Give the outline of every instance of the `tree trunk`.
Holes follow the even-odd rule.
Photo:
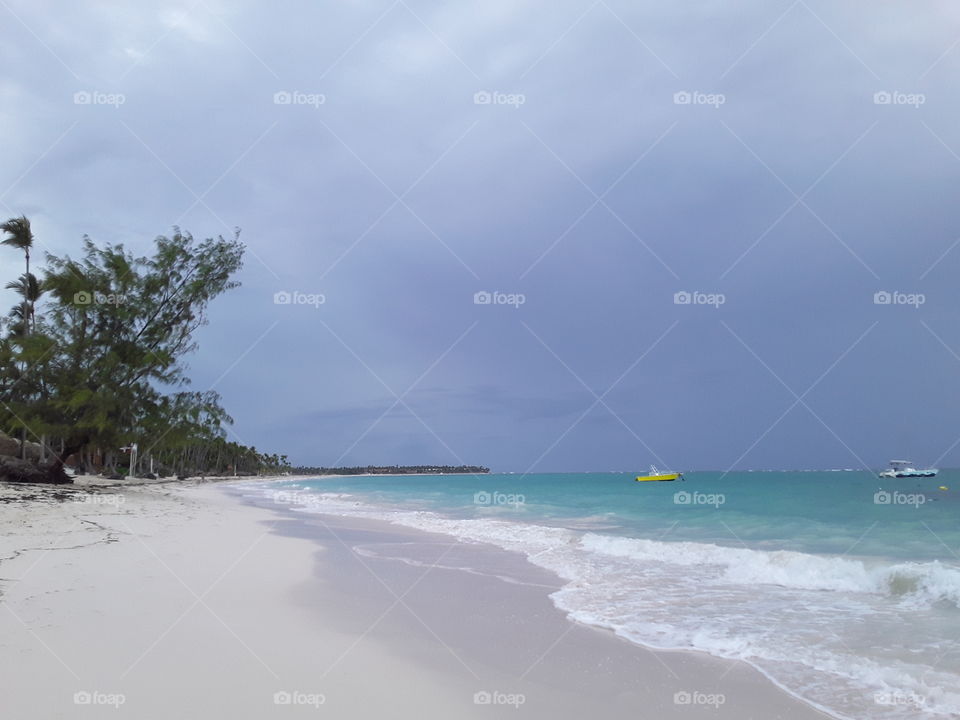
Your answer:
[[[24,248],[26,267],[26,273],[24,277],[24,283],[23,322],[23,332],[25,337],[30,334],[29,301],[29,273],[30,261],[29,248]],[[23,461],[27,459],[26,449],[27,435],[27,429],[25,424],[21,431],[21,452],[20,457]],[[27,373],[27,365],[24,361],[24,373]]]

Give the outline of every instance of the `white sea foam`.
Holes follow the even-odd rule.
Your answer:
[[[789,551],[764,551],[688,542],[665,542],[587,533],[581,542],[584,549],[606,555],[683,566],[713,565],[723,569],[720,579],[724,582],[747,585],[775,585],[791,588],[858,593],[874,593],[914,600],[922,604],[946,602],[960,607],[960,568],[948,567],[937,561],[923,563],[867,564],[863,560],[821,556]]]
[[[826,556],[786,551],[769,551],[691,542],[665,542],[491,518],[456,519],[431,512],[378,508],[341,493],[314,492],[299,505],[299,510],[377,519],[522,553],[532,562],[557,574],[568,583],[550,596],[556,605],[576,621],[608,628],[634,642],[662,648],[690,648],[750,662],[783,687],[841,716],[895,719],[960,714],[960,677],[938,661],[953,634],[943,631],[940,613],[955,613],[960,605],[960,568],[937,562],[909,563]]]

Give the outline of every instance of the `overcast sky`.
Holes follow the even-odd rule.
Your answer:
[[[0,214],[30,216],[40,251],[78,254],[82,234],[144,252],[176,224],[202,238],[241,230],[248,252],[240,288],[217,300],[189,363],[194,389],[216,388],[236,421],[230,437],[306,464],[475,463],[512,471],[639,470],[653,462],[673,469],[880,466],[893,456],[960,466],[960,201],[960,9],[953,3],[712,2],[684,4],[621,0],[447,2],[356,0],[332,3],[167,2],[57,4],[4,0],[0,2]],[[8,249],[0,255],[0,280],[19,274],[22,258]]]

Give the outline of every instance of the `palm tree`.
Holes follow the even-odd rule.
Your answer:
[[[22,307],[14,309],[14,314],[19,320],[24,321],[24,312],[27,312],[26,319],[22,327],[24,336],[35,330],[35,304],[45,292],[42,282],[31,273],[22,276],[16,280],[7,283],[6,289],[15,290],[25,301]]]
[[[9,219],[0,225],[0,230],[7,235],[0,242],[1,244],[16,248],[24,251],[26,264],[25,279],[25,290],[29,290],[30,266],[30,251],[34,240],[29,219],[24,216]],[[24,295],[22,317],[24,336],[28,335],[30,330],[29,320],[31,316],[29,293],[25,292]],[[21,435],[21,458],[26,459],[26,427],[23,427]]]
[[[11,218],[0,225],[0,230],[8,235],[0,243],[24,251],[26,265],[25,276],[30,277],[30,251],[34,240],[29,219],[24,216]],[[24,294],[24,308],[23,315],[25,319],[30,317],[29,304],[29,298]]]

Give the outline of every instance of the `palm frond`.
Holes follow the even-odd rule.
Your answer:
[[[29,219],[23,215],[19,217],[11,218],[0,225],[0,230],[8,235],[0,241],[1,244],[27,251],[32,247],[34,238],[32,233]]]
[[[42,281],[37,278],[33,273],[29,273],[20,276],[17,280],[8,282],[4,288],[15,291],[26,300],[32,303],[36,302],[46,291]]]

